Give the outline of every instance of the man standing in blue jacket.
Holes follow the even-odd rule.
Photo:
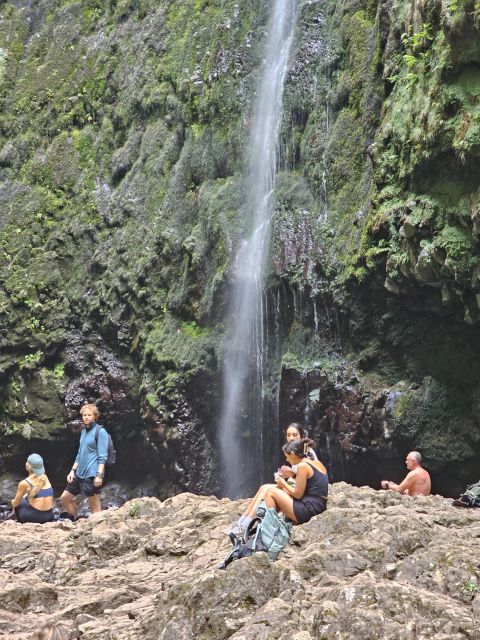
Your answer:
[[[104,470],[108,455],[108,435],[105,429],[99,425],[97,438],[97,419],[100,413],[94,404],[87,404],[82,406],[80,411],[85,428],[81,431],[79,449],[75,461],[67,477],[67,486],[61,497],[62,505],[71,516],[76,517],[76,509],[74,497],[79,494],[87,497],[91,513],[101,512],[101,502],[100,497],[104,474]]]

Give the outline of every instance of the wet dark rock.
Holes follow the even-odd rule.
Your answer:
[[[475,475],[474,467],[475,453],[480,432],[472,421],[462,428],[456,416],[449,413],[445,390],[437,381],[427,378],[419,385],[407,385],[403,380],[389,388],[379,388],[361,374],[353,387],[339,377],[334,381],[324,372],[315,369],[303,372],[292,369],[284,371],[282,381],[280,411],[285,423],[302,420],[307,427],[321,458],[327,465],[331,479],[359,483],[367,483],[377,488],[382,478],[393,475],[398,482],[405,476],[404,455],[415,448],[422,452],[424,463],[430,472],[435,492],[456,496]],[[469,462],[461,466],[452,462],[460,459]]]

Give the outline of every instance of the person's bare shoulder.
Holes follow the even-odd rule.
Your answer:
[[[309,471],[307,470],[311,467],[310,466],[306,461],[302,460],[302,461],[298,463],[297,468],[297,472],[298,474],[298,470],[302,470]]]
[[[327,474],[327,470],[324,464],[319,460],[311,461],[313,463],[314,463],[315,468],[324,474]]]
[[[407,476],[408,477],[416,478],[417,477],[423,477],[424,475],[424,469],[420,467],[410,471]]]
[[[17,494],[19,493],[24,494],[28,492],[31,487],[30,486],[26,481],[27,480],[23,480],[21,481],[20,481],[17,487]]]
[[[414,484],[415,484],[418,477],[418,473],[416,472],[419,470],[413,470],[408,472],[404,479],[399,486],[401,486],[404,491],[412,488]]]

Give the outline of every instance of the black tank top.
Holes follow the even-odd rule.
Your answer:
[[[313,473],[312,477],[307,479],[305,491],[304,496],[327,497],[328,493],[328,476],[324,474],[317,469],[311,464],[307,461],[306,461],[312,469]]]

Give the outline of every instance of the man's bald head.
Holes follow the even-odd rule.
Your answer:
[[[406,458],[406,464],[408,469],[410,470],[415,468],[421,465],[422,461],[422,457],[420,453],[417,451],[413,451],[409,452]]]

